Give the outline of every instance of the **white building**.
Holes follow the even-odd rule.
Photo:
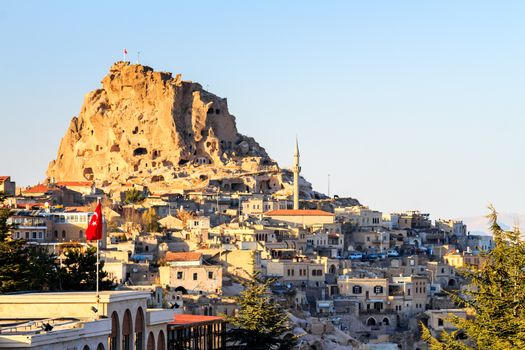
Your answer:
[[[53,350],[57,349],[103,350],[107,349],[121,350],[134,348],[145,349],[163,350],[167,349],[167,324],[173,320],[174,311],[170,309],[148,309],[147,302],[150,292],[120,291],[102,291],[98,300],[95,292],[28,293],[24,294],[0,295],[0,348]]]

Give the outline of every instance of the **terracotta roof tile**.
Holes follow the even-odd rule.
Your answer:
[[[43,184],[39,184],[22,191],[25,193],[46,193],[50,191],[57,190],[60,188],[53,188]]]
[[[56,185],[61,186],[80,187],[91,187],[93,183],[88,181],[59,181],[61,182],[56,182]]]
[[[221,317],[215,316],[203,316],[199,315],[181,314],[177,314],[175,315],[174,316],[174,321],[173,321],[168,324],[177,325],[192,325],[216,321],[221,321],[225,320]]]
[[[8,178],[9,180],[9,176],[0,176],[0,183],[2,183],[6,181]]]
[[[167,252],[166,257],[166,261],[197,261],[201,259],[202,255],[202,253],[196,252]]]
[[[272,216],[334,216],[334,214],[332,213],[320,210],[313,210],[305,209],[303,210],[273,210],[266,213],[265,214],[265,215]]]

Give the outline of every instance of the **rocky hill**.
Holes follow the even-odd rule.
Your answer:
[[[148,187],[153,192],[170,192],[182,190],[220,189],[226,191],[280,192],[284,195],[291,194],[291,177],[277,165],[254,139],[240,134],[237,130],[235,117],[228,112],[227,100],[204,90],[200,84],[189,81],[183,81],[180,74],[173,77],[171,73],[157,72],[150,67],[117,61],[102,80],[102,87],[87,94],[78,117],[73,118],[65,135],[61,141],[56,160],[50,161],[46,176],[57,181],[78,181],[93,180],[97,186],[107,190],[117,190],[134,184]],[[310,183],[301,178],[302,198],[311,198],[313,194]]]

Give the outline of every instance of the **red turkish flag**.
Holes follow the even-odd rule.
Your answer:
[[[86,230],[86,239],[89,240],[98,240],[102,239],[102,229],[103,225],[102,220],[101,206],[100,202],[99,202],[92,217]]]
[[[127,54],[128,53],[126,48],[124,48],[124,54]]]

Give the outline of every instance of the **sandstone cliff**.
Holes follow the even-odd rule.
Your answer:
[[[122,62],[116,62],[102,81],[102,87],[87,94],[78,117],[73,118],[65,135],[61,141],[56,160],[50,162],[46,176],[57,181],[68,181],[93,180],[97,186],[107,190],[117,190],[130,184],[145,185],[152,191],[165,191],[199,189],[215,187],[224,191],[291,192],[290,182],[278,166],[255,140],[238,133],[234,116],[229,113],[227,100],[204,90],[200,84],[182,80],[180,74],[173,78],[171,73],[157,72],[150,67]],[[301,189],[304,197],[310,197],[311,185],[305,181]]]

